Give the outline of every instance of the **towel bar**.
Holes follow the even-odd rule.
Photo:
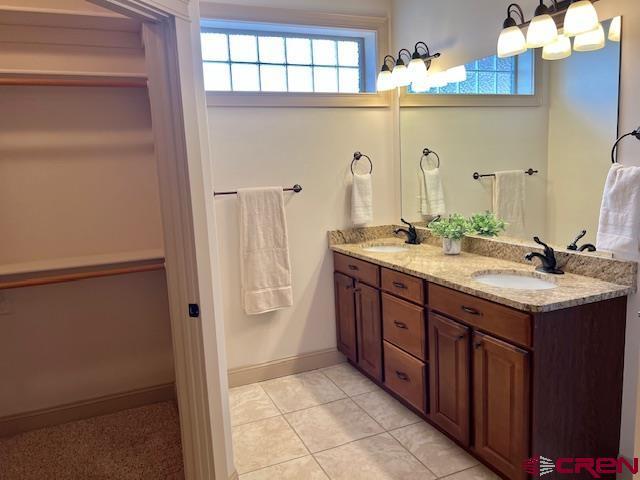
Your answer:
[[[288,188],[283,188],[284,193],[285,192],[291,191],[297,193],[298,193],[302,191],[302,186],[298,184],[296,184],[292,187]],[[214,192],[214,196],[231,195],[239,193],[236,191],[224,191],[222,192]]]
[[[473,179],[478,180],[481,178],[488,177],[495,177],[496,175],[495,173],[489,174],[479,174],[478,172],[474,172],[473,175]],[[528,168],[530,169],[524,171],[524,173],[530,176],[531,176],[540,172],[537,170],[533,170],[532,168]]]

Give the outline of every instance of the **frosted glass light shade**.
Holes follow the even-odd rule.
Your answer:
[[[392,72],[392,78],[395,86],[400,87],[406,86],[410,84],[412,80],[408,68],[403,64],[397,64],[394,68]]]
[[[437,72],[430,75],[430,82],[433,87],[442,87],[446,86],[449,82],[447,72],[445,71],[443,72]]]
[[[598,50],[604,48],[605,44],[605,34],[603,26],[599,25],[595,30],[585,33],[576,36],[574,40],[574,50],[580,52],[585,52]]]
[[[589,0],[581,0],[570,5],[564,20],[564,35],[570,37],[578,35],[595,30],[599,24],[598,16],[594,6]]]
[[[460,65],[449,69],[446,71],[447,79],[449,83],[457,83],[466,81],[467,77],[467,73],[466,69],[464,65]]]
[[[391,90],[395,88],[395,84],[393,80],[392,73],[390,70],[386,69],[381,71],[378,76],[377,81],[377,91],[386,91]]]
[[[536,48],[543,47],[553,42],[557,39],[558,33],[557,27],[551,16],[547,14],[543,14],[533,18],[528,29],[526,40],[526,46],[529,48]]]
[[[497,49],[499,58],[506,58],[524,53],[527,49],[525,37],[520,28],[516,26],[510,27],[503,29],[499,37]]]
[[[427,74],[427,69],[425,63],[421,58],[411,60],[408,66],[408,73],[412,82],[418,82],[422,80]]]
[[[432,88],[431,75],[427,74],[427,75],[418,81],[414,81],[412,84],[412,90],[417,93],[426,92]]]
[[[572,48],[570,39],[563,34],[560,34],[554,42],[544,47],[542,53],[542,58],[546,60],[558,60],[563,59],[569,57],[572,53]]]
[[[610,25],[608,37],[610,41],[621,42],[621,16],[616,16],[618,17],[613,18]]]

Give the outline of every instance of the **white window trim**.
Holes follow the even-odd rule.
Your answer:
[[[225,4],[201,3],[201,19],[222,20],[289,25],[307,25],[315,27],[357,29],[372,31],[376,34],[377,56],[376,72],[382,63],[382,59],[389,46],[389,22],[387,17],[363,16],[310,12],[300,10],[265,7],[251,7]],[[391,107],[392,97],[390,93],[367,92],[350,94],[340,93],[299,93],[277,92],[218,92],[206,91],[207,106],[218,107],[326,107],[330,108],[341,107]]]
[[[455,95],[437,94],[428,95],[407,93],[406,89],[402,89],[399,97],[401,107],[490,107],[494,106],[501,107],[538,107],[543,105],[545,96],[544,94],[545,62],[543,61],[539,52],[537,52],[535,58],[535,91],[534,95],[463,95],[459,94]]]

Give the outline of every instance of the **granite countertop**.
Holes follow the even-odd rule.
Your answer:
[[[359,243],[330,245],[333,251],[344,254],[425,279],[430,282],[447,287],[520,310],[531,312],[546,312],[628,295],[633,292],[633,287],[620,285],[589,277],[568,273],[561,275],[551,275],[535,272],[534,266],[465,252],[455,256],[443,255],[442,248],[426,244],[418,245],[406,245],[407,251],[396,253],[379,253],[367,252],[362,248],[373,245],[405,245],[402,240],[395,238],[381,238],[376,240]],[[517,290],[489,286],[474,280],[473,276],[479,273],[489,273],[497,270],[518,273],[523,272],[556,283],[558,287],[547,290]]]

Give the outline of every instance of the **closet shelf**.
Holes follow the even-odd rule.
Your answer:
[[[36,263],[31,266],[24,263],[24,267],[16,266],[11,272],[9,267],[0,267],[0,290],[70,282],[88,279],[162,270],[164,269],[165,261],[163,257],[148,258],[150,257],[136,259],[123,256],[120,260],[110,255],[101,257],[95,257],[91,262],[91,257],[87,257],[88,261],[84,264],[77,262],[71,262],[66,266],[59,262],[43,262],[39,269]]]
[[[0,69],[0,86],[55,86],[78,87],[104,87],[127,88],[147,88],[147,75],[132,73],[100,72],[87,72],[77,71],[71,72],[36,70],[31,71],[27,70],[12,70]]]

